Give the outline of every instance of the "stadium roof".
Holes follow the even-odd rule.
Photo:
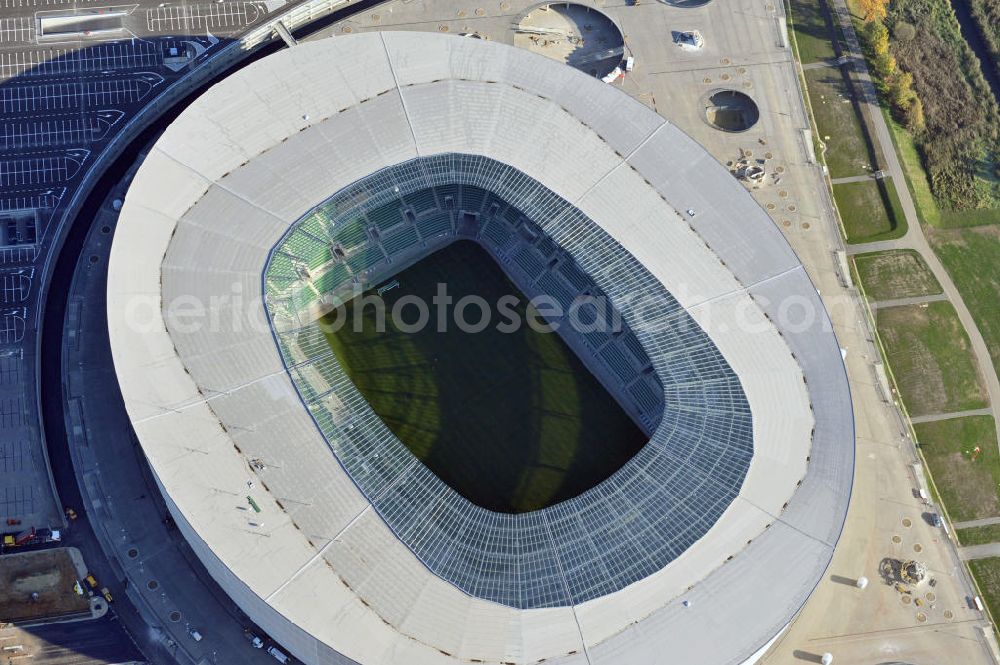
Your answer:
[[[176,521],[210,572],[253,620],[305,662],[440,663],[477,659],[484,662],[642,663],[669,652],[675,662],[740,663],[762,649],[794,616],[826,569],[845,517],[853,472],[853,419],[840,351],[816,291],[777,228],[735,179],[690,138],[639,103],[576,70],[509,47],[430,33],[371,33],[303,44],[254,63],[212,88],[182,113],[157,142],[132,182],[116,232],[109,274],[108,317],[116,368],[132,423]],[[352,479],[307,410],[286,369],[262,302],[262,278],[270,251],[299,219],[334,193],[388,166],[443,154],[480,155],[510,166],[556,194],[599,227],[698,323],[738,379],[752,415],[753,456],[742,485],[707,533],[667,563],[619,590],[556,606],[522,610],[468,593],[435,574],[394,531]],[[213,314],[198,323],[189,316],[203,305]],[[248,509],[247,494],[261,513]]]

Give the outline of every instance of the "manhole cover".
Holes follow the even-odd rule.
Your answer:
[[[743,86],[743,87],[748,89],[752,88],[752,82],[750,81],[744,81]]]
[[[908,518],[904,518],[902,521],[902,525],[907,528],[911,527],[912,525],[912,521]]]
[[[782,226],[788,227],[791,226],[791,221],[787,219],[782,220]]]
[[[500,5],[500,9],[504,11],[510,10],[511,6],[509,2],[501,2]]]
[[[914,544],[913,547],[914,552],[919,553],[923,551],[922,545],[918,543],[919,544]]]
[[[949,620],[953,618],[954,616],[953,612],[951,610],[947,610],[943,612],[944,619],[949,619]]]
[[[797,206],[793,204],[787,207],[788,211],[793,212],[794,212],[797,210]]]
[[[711,84],[712,83],[712,79],[708,77],[706,77],[703,79],[703,83],[707,84]]]
[[[135,548],[130,548],[127,552],[127,556],[132,559],[135,559],[138,555],[138,550]]]
[[[176,611],[173,611],[169,613],[168,617],[171,622],[179,622],[182,616],[180,612]]]
[[[811,224],[809,222],[805,222],[801,225],[803,229],[808,230],[810,227],[811,229]]]
[[[895,544],[900,544],[902,540],[900,536],[896,535],[892,536],[892,542]]]
[[[349,34],[353,32],[353,28],[350,26],[345,26],[342,28],[342,32],[345,33]]]
[[[442,32],[448,32],[450,28],[446,25],[442,24],[438,26],[439,31]]]
[[[785,168],[783,166],[779,166],[774,170],[778,173],[783,173],[785,172]]]
[[[778,194],[780,198],[787,198],[788,194],[788,192],[784,190],[779,190]]]
[[[770,152],[766,152],[764,156],[765,159],[769,160],[773,158],[773,153]]]
[[[106,225],[101,227],[101,231],[103,234],[107,234],[111,232],[111,227]]]
[[[725,81],[729,81],[731,78],[732,77],[728,74],[722,74],[720,78],[721,80]]]
[[[916,620],[921,623],[925,622],[927,618],[925,614],[921,612],[916,614]]]
[[[745,67],[741,67],[736,71],[741,75],[745,74],[747,73],[747,69]]]
[[[381,18],[379,14],[373,14],[371,17],[372,22],[376,23],[380,22]]]
[[[770,202],[766,204],[767,211],[768,210],[774,210],[776,207],[774,203],[770,203]]]
[[[464,10],[460,10],[456,13],[459,18],[463,18],[467,16],[467,12]]]
[[[906,595],[902,595],[900,598],[902,603],[905,605],[907,605],[911,604],[912,600],[910,596]]]
[[[729,65],[731,62],[730,58],[726,57],[727,58],[723,58],[720,60],[721,64],[725,65]]]
[[[925,596],[926,599],[930,602],[934,602],[936,599],[936,595],[932,592],[928,592]]]
[[[480,17],[484,16],[486,12],[485,9],[481,8],[476,8],[475,11],[476,16],[480,16]]]
[[[158,582],[155,580],[150,580],[147,584],[147,588],[150,590],[154,590],[158,588]]]

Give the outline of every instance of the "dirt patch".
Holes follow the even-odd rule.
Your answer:
[[[89,611],[89,598],[75,594],[74,585],[77,580],[77,572],[66,548],[5,555],[0,558],[0,621],[23,621],[85,612]]]

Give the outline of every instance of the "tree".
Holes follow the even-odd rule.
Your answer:
[[[896,59],[890,54],[886,53],[875,56],[873,64],[877,76],[888,84],[891,84],[891,80],[897,71],[897,64]]]
[[[882,56],[888,54],[889,50],[889,32],[886,26],[880,21],[873,20],[865,24],[864,29],[864,36],[876,56]]]
[[[885,19],[887,15],[887,8],[888,0],[860,0],[859,4],[864,18],[865,22],[880,21]]]
[[[926,128],[922,102],[918,96],[914,93],[904,113],[904,121],[907,128],[911,133],[918,133]]]

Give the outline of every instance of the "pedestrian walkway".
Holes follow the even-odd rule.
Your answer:
[[[980,409],[940,414],[934,414],[911,417],[911,423],[916,424],[946,420],[964,417],[981,416],[990,416],[994,414],[991,408],[984,408]]]
[[[964,547],[959,547],[959,556],[965,561],[996,557],[1000,557],[1000,543],[989,543],[985,544]]]
[[[924,235],[916,209],[908,187],[904,186],[905,177],[891,138],[890,131],[880,108],[877,92],[865,61],[852,23],[851,14],[845,0],[832,0],[832,10],[835,20],[839,22],[845,36],[847,53],[853,60],[860,91],[858,103],[870,125],[872,140],[877,143],[884,158],[884,171],[899,185],[896,189],[907,224],[907,233],[899,239],[847,246],[850,255],[867,252],[904,249],[913,249],[921,255],[943,289],[944,294],[954,307],[961,323],[969,336],[974,355],[989,396],[990,404],[1000,409],[1000,383],[986,343],[961,294]],[[997,443],[1000,448],[1000,419],[995,419]]]
[[[949,298],[943,293],[938,294],[892,299],[869,303],[872,309],[882,309],[892,307],[922,304],[938,301],[945,301]]]
[[[875,179],[877,177],[873,174],[866,174],[864,175],[850,176],[832,179],[831,182],[834,185],[847,184],[852,183],[863,182]]]
[[[991,517],[961,522],[953,522],[952,525],[955,529],[963,529],[980,527],[1000,524],[1000,517]]]

